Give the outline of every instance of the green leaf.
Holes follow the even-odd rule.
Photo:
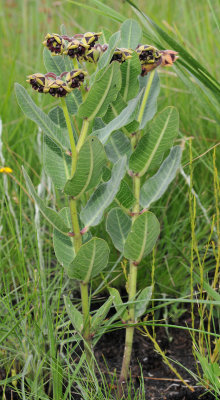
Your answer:
[[[127,209],[130,209],[135,202],[135,198],[127,183],[126,184],[125,180],[122,180],[121,183],[120,188],[116,196],[116,200],[120,205],[121,206]]]
[[[74,306],[69,298],[70,297],[64,296],[64,301],[67,313],[70,320],[75,330],[79,333],[81,333],[83,328],[83,317],[80,311]]]
[[[54,229],[53,240],[53,242],[55,254],[60,264],[66,267],[71,264],[75,256],[74,245],[74,239],[70,237],[64,235],[60,232],[58,230]],[[67,206],[59,211],[59,215],[61,216],[63,220],[66,224],[71,226],[71,223],[70,210]]]
[[[16,83],[15,86],[15,90],[17,98],[18,103],[22,110],[26,116],[37,124],[42,130],[48,136],[59,145],[65,149],[70,148],[68,135],[67,130],[62,129],[58,126],[52,122],[48,115],[43,112],[33,101],[28,94],[28,93],[20,84]]]
[[[150,286],[143,289],[138,296],[135,303],[135,321],[137,321],[145,312],[150,300],[152,296],[152,292],[153,288],[154,287]]]
[[[148,132],[141,139],[137,147],[132,155],[131,155],[129,163],[129,168],[140,176],[143,176],[148,170],[153,168],[157,166],[161,161],[163,157],[164,152],[169,149],[172,145],[174,138],[177,136],[179,127],[179,117],[177,109],[174,107],[168,107],[164,109],[164,110],[157,114],[153,121],[148,125]]]
[[[150,212],[145,212],[137,217],[128,236],[124,246],[124,256],[128,259],[134,261],[138,264],[147,254],[151,252],[155,244],[160,232],[160,226],[159,222],[154,214]]]
[[[138,55],[133,51],[132,59],[128,60],[121,65],[122,80],[122,84],[121,93],[123,98],[126,102],[136,96],[139,90],[139,83],[138,78],[141,73],[141,67]],[[121,39],[119,47],[131,49],[135,50],[137,46],[141,41],[142,35],[142,31],[140,26],[137,21],[130,19],[124,22],[121,27]]]
[[[145,106],[143,116],[140,125],[140,129],[142,129],[146,126],[147,122],[151,120],[154,116],[157,110],[157,98],[159,94],[160,90],[160,84],[159,77],[157,71],[155,71],[155,72],[148,96]],[[145,91],[148,85],[149,77],[150,79],[150,75],[149,72],[146,76],[142,77],[140,76],[139,80],[140,82],[140,89],[144,91],[141,99],[140,104],[140,106],[144,97]]]
[[[116,110],[114,111],[117,116],[104,127],[100,129],[93,132],[93,135],[96,135],[103,144],[105,144],[109,138],[112,132],[118,130],[131,122],[135,119],[136,113],[136,109],[140,99],[142,93],[140,93],[136,98],[129,101],[127,107],[122,110],[119,115],[118,115]]]
[[[65,128],[67,127],[65,117],[62,108],[58,106],[55,107],[49,111],[48,115],[53,122],[60,127]]]
[[[141,73],[141,66],[138,55],[134,52],[131,59],[127,60],[126,62],[121,65],[122,83],[121,93],[123,98],[126,102],[132,99],[138,94],[139,90],[139,76]]]
[[[128,321],[129,321],[129,315],[127,309],[127,304],[124,304],[121,298],[120,294],[118,290],[114,288],[110,288],[108,289],[111,296],[113,296],[113,302],[117,312],[119,314],[122,321],[124,323]]]
[[[30,178],[24,168],[22,167],[23,174],[25,179],[26,185],[30,194],[38,206],[43,215],[48,221],[55,228],[62,233],[66,233],[70,232],[70,228],[68,224],[66,224],[64,220],[62,218],[57,212],[50,208],[45,206],[44,201],[38,196],[30,179]]]
[[[127,19],[121,26],[121,40],[119,46],[120,47],[135,50],[138,45],[141,41],[142,37],[142,30],[140,24],[135,20],[131,19]]]
[[[111,179],[107,182],[100,185],[95,191],[89,200],[84,209],[82,209],[80,216],[81,219],[86,226],[94,226],[98,225],[102,218],[105,209],[111,204],[115,197],[119,189],[121,181],[125,174],[126,170],[126,155],[113,166]]]
[[[125,155],[126,155],[129,160],[129,158],[132,151],[131,148],[131,144],[129,139],[120,131],[115,131],[110,137],[108,141],[105,146],[105,149],[108,159],[114,163],[118,161],[119,159]]]
[[[107,300],[96,312],[93,316],[92,318],[91,325],[91,332],[94,333],[98,332],[99,330],[99,326],[100,328],[107,315],[112,305],[113,301],[113,297],[111,295]]]
[[[117,62],[113,62],[106,70],[99,79],[95,81],[89,92],[87,97],[83,104],[79,107],[78,116],[81,118],[88,118],[89,121],[93,120],[96,117],[101,117],[104,115],[109,104],[116,99],[119,90],[121,86],[121,78],[120,67]]]
[[[109,254],[109,249],[108,245],[105,240],[98,238],[93,238],[81,246],[72,264],[68,268],[68,276],[83,282],[85,285],[93,278],[106,268],[108,262]]]
[[[52,56],[50,51],[46,48],[44,48],[43,53],[43,59],[45,67],[47,71],[47,72],[51,72],[58,76],[63,72],[65,71],[65,68],[64,57],[58,55],[56,56]]]
[[[140,203],[143,208],[148,208],[154,202],[161,198],[167,189],[169,185],[175,177],[181,162],[182,150],[181,146],[174,146],[171,150],[167,158],[165,159],[157,173],[146,181],[141,188],[140,193]]]
[[[101,143],[96,137],[89,136],[85,142],[80,150],[77,161],[76,170],[74,175],[66,184],[64,190],[65,193],[74,197],[78,198],[85,192],[98,185],[102,175],[102,169],[106,161],[106,156],[103,145]]]
[[[43,150],[43,161],[45,170],[52,180],[53,183],[56,188],[63,190],[64,187],[71,174],[71,157],[64,153],[64,151],[52,140],[48,136],[44,135]]]
[[[106,229],[109,234],[116,249],[123,253],[124,245],[131,227],[131,218],[127,215],[119,208],[114,208],[112,209],[111,209],[107,217],[106,224]]]
[[[96,79],[100,77],[104,70],[106,66],[108,66],[110,63],[114,52],[116,47],[117,47],[121,36],[120,33],[121,32],[115,32],[110,38],[108,44],[108,48],[99,59],[97,67],[98,67],[96,75]]]

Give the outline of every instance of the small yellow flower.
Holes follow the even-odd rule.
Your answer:
[[[13,170],[9,167],[4,167],[0,168],[0,173],[4,173],[8,174],[13,172]]]

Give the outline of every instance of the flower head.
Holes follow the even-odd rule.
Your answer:
[[[100,46],[96,47],[92,47],[86,54],[86,60],[92,63],[96,63],[99,59],[102,53],[102,51],[100,47]]]
[[[9,167],[4,167],[0,168],[0,173],[4,173],[8,174],[13,172],[13,170]]]
[[[45,38],[43,45],[47,47],[52,53],[54,55],[62,54],[65,48],[65,42],[63,38],[59,35],[55,33],[53,34],[48,33]]]
[[[68,45],[66,51],[64,51],[64,54],[66,54],[72,58],[78,57],[76,58],[84,60],[85,54],[88,49],[89,49],[89,45],[83,43],[76,39],[73,39]]]
[[[49,91],[48,86],[49,81],[44,74],[38,73],[34,73],[36,74],[29,75],[28,78],[27,82],[31,84],[32,88],[40,93],[46,93]]]
[[[140,45],[136,50],[136,51],[139,56],[140,62],[145,65],[148,64],[154,64],[157,66],[162,61],[160,51],[154,47],[150,45]]]
[[[70,72],[67,73],[66,77],[66,81],[67,85],[71,88],[77,88],[81,86],[84,81],[84,79],[87,74],[87,72],[82,70],[83,69],[77,69],[79,70],[74,70]]]
[[[89,45],[90,48],[94,47],[96,40],[97,42],[99,38],[102,34],[102,32],[96,32],[98,33],[90,32],[86,32],[83,36],[81,40],[81,42],[87,45]]]
[[[73,90],[68,86],[68,84],[62,80],[58,78],[54,80],[50,80],[49,83],[48,88],[49,88],[48,92],[54,97],[63,97],[65,96]]]
[[[124,48],[116,48],[114,52],[112,57],[111,62],[114,61],[119,61],[117,62],[122,63],[124,62],[132,57],[132,50],[131,50]]]

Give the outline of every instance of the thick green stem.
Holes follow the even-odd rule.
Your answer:
[[[138,116],[137,121],[141,123],[143,117],[146,104],[147,100],[149,96],[150,90],[153,80],[155,73],[155,68],[150,74],[146,88],[144,94],[142,102],[140,108]]]
[[[70,141],[72,156],[72,162],[71,173],[71,177],[72,177],[74,173],[76,168],[77,158],[77,152],[73,134],[71,122],[65,99],[63,98],[61,98],[61,102],[65,118],[67,126]]]
[[[86,118],[85,120],[84,118],[82,128],[79,138],[76,148],[77,152],[79,152],[82,146],[83,145],[86,138],[89,126],[89,122]]]
[[[83,321],[83,336],[85,340],[85,351],[88,364],[92,367],[92,353],[90,335],[90,325],[89,312],[90,308],[89,303],[88,288],[88,284],[81,283],[80,285],[82,305]],[[66,122],[69,135],[72,155],[71,177],[75,174],[78,153],[85,140],[88,129],[88,125],[87,120],[84,120],[81,133],[76,147],[75,143],[71,123],[70,117],[68,111],[65,100],[61,98],[62,106]],[[74,235],[74,245],[75,253],[77,254],[82,244],[82,237],[80,231],[79,221],[77,211],[77,201],[73,198],[70,197],[70,203],[69,201],[71,219]]]
[[[120,378],[119,395],[121,396],[123,391],[122,384],[127,380],[129,369],[131,357],[132,348],[134,332],[134,327],[131,326],[126,328],[126,332],[124,353]],[[129,285],[128,287],[129,301],[129,305],[128,309],[129,313],[129,323],[135,323],[135,306],[134,301],[136,296],[137,276],[137,265],[132,261],[130,261]],[[140,177],[134,175],[133,180],[133,190],[136,201],[135,205],[133,207],[133,213],[136,213],[132,218],[132,224],[137,217],[140,208],[139,204],[140,190]]]

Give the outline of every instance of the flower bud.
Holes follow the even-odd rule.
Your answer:
[[[111,62],[114,61],[119,61],[117,62],[122,63],[124,62],[132,57],[132,50],[131,50],[124,48],[116,48],[113,54],[113,56],[111,60]]]
[[[87,45],[89,45],[90,48],[94,47],[96,40],[97,42],[99,38],[102,34],[102,32],[95,33],[93,32],[87,32],[83,35],[83,39],[82,37],[81,42]]]
[[[84,81],[84,79],[87,74],[87,72],[82,70],[83,69],[78,69],[80,70],[74,70],[70,72],[66,75],[66,81],[67,85],[71,88],[77,88],[81,86]]]
[[[66,82],[65,82],[60,79],[55,79],[57,80],[50,80],[49,83],[48,88],[49,88],[48,92],[54,97],[63,97],[65,96],[73,90],[68,86]]]
[[[69,43],[67,47],[66,51],[64,51],[64,54],[66,54],[72,58],[78,57],[76,58],[84,60],[84,57],[86,52],[89,48],[89,45],[83,43],[76,39],[75,39]]]
[[[94,63],[98,62],[99,59],[102,53],[101,49],[99,47],[95,48],[97,47],[92,47],[86,54],[86,60],[92,63]]]
[[[65,48],[65,42],[61,36],[57,34],[50,34],[48,33],[45,38],[45,40],[43,43],[43,45],[47,47],[52,53],[53,55],[62,54]]]
[[[38,73],[34,73],[36,74],[29,75],[28,78],[27,82],[31,84],[32,88],[40,93],[46,93],[49,91],[48,87],[49,81],[45,76],[44,74]]]
[[[160,53],[162,57],[162,61],[161,66],[172,66],[174,62],[178,59],[178,52],[170,50],[161,50]]]

